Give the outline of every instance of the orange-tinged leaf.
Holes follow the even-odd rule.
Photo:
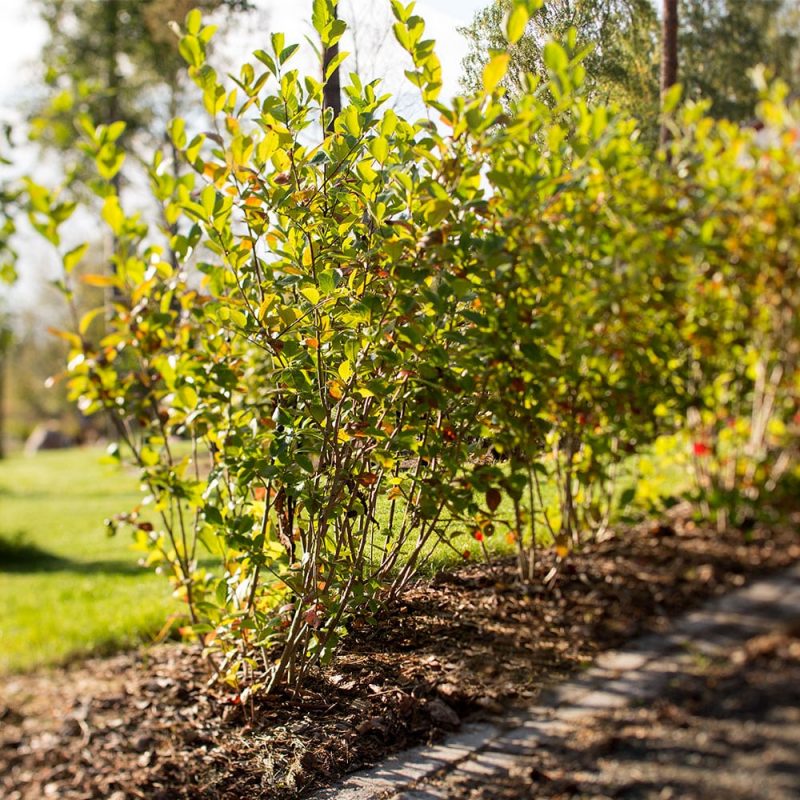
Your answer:
[[[76,348],[80,348],[82,344],[80,337],[73,333],[59,329],[58,329],[51,326],[47,328],[48,333],[66,341]]]
[[[333,398],[338,400],[342,398],[342,384],[338,381],[333,381],[328,385],[329,393]]]
[[[113,286],[116,284],[116,280],[113,276],[94,274],[89,274],[81,276],[81,280],[84,284],[100,288],[105,288]]]
[[[207,646],[211,644],[218,637],[218,633],[217,629],[215,629],[206,634],[204,638],[204,644]]]

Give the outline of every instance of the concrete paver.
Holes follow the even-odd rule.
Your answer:
[[[800,616],[800,563],[785,572],[714,600],[699,610],[677,620],[665,635],[645,635],[622,650],[601,655],[589,670],[544,692],[536,705],[494,724],[468,725],[440,745],[416,748],[391,758],[369,770],[350,776],[336,785],[313,795],[314,800],[436,800],[449,795],[427,781],[450,773],[488,781],[494,776],[512,771],[537,749],[562,740],[589,719],[611,710],[634,706],[656,695],[700,658],[725,654],[756,635],[767,633]]]

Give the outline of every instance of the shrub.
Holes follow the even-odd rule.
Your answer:
[[[714,130],[697,107],[685,111],[669,159],[640,143],[632,120],[583,100],[581,56],[553,42],[545,49],[549,74],[511,101],[497,88],[508,58],[500,53],[486,67],[483,92],[440,104],[440,67],[421,20],[395,1],[396,36],[412,57],[411,77],[431,118],[410,122],[388,108],[377,82],[364,85],[353,75],[342,113],[331,126],[322,109],[322,83],[289,67],[295,48],[277,33],[227,89],[204,58],[212,31],[192,12],[180,45],[214,128],[191,137],[179,118],[169,128],[176,158],[156,152],[150,177],[165,220],[159,230],[124,209],[111,180],[125,157],[116,144],[122,128],[81,124],[101,179],[95,186],[115,243],[112,274],[87,279],[112,291],[102,337],[87,336],[105,309],[84,316],[71,334],[70,388],[84,412],[106,411],[140,468],[148,496],[145,507],[126,515],[151,563],[168,572],[221,677],[247,695],[298,681],[330,658],[342,636],[404,588],[437,546],[457,549],[465,530],[480,542],[501,530],[516,547],[522,579],[533,581],[538,542],[554,539],[559,556],[606,529],[614,507],[631,501],[615,482],[624,458],[675,428],[687,407],[702,426],[733,413],[720,386],[752,409],[745,470],[772,480],[787,457],[774,451],[771,435],[788,445],[788,429],[773,422],[797,413],[795,211],[779,206],[781,192],[797,192],[796,151],[783,147],[791,127],[773,117],[788,113],[778,99],[764,109],[780,145],[763,148],[755,134],[727,126]],[[32,215],[55,244],[71,203],[31,183]],[[343,28],[321,1],[313,19],[324,45],[338,41]],[[537,3],[529,1],[508,19],[510,40]],[[63,254],[65,294],[83,250]],[[724,292],[702,289],[721,272]]]
[[[682,334],[691,356],[687,384],[693,403],[689,416],[690,446],[697,477],[698,497],[707,513],[716,517],[721,527],[741,522],[767,503],[768,495],[795,465],[800,385],[798,379],[800,284],[798,280],[800,163],[798,110],[785,106],[787,88],[779,83],[768,90],[760,77],[762,96],[757,124],[743,127],[730,122],[713,122],[703,115],[704,105],[687,109],[683,117],[684,136],[673,147],[683,200],[691,212],[694,255],[687,291],[687,314]]]

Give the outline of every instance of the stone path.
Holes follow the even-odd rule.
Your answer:
[[[440,745],[416,748],[398,755],[365,772],[354,774],[336,785],[313,795],[314,800],[433,800],[457,796],[447,785],[449,778],[462,778],[489,784],[499,777],[520,769],[536,751],[572,738],[598,716],[632,707],[659,696],[673,680],[695,668],[698,661],[724,656],[754,637],[775,631],[800,619],[800,563],[789,570],[725,596],[676,621],[668,634],[643,636],[623,650],[603,654],[584,674],[544,691],[534,707],[496,723],[469,725]],[[790,750],[797,742],[788,742]]]

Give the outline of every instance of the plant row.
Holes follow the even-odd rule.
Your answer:
[[[486,547],[493,535],[514,547],[522,580],[534,580],[539,545],[554,542],[559,558],[608,527],[615,509],[633,502],[637,488],[616,489],[633,456],[671,435],[695,467],[695,500],[722,525],[741,523],[781,482],[794,477],[798,419],[800,156],[797,109],[785,104],[786,87],[765,88],[758,124],[748,127],[710,120],[700,104],[674,110],[678,96],[668,99],[673,137],[659,152],[639,140],[635,122],[605,105],[589,105],[582,94],[582,57],[568,42],[545,47],[547,76],[528,76],[525,91],[512,98],[499,88],[509,55],[498,53],[487,64],[482,92],[441,103],[441,68],[421,19],[395,0],[396,36],[414,64],[406,75],[419,89],[425,116],[413,122],[392,109],[378,82],[364,84],[352,74],[339,118],[323,108],[323,83],[290,67],[295,48],[279,34],[228,82],[205,61],[212,30],[190,13],[180,46],[213,127],[193,136],[185,120],[172,121],[169,148],[155,154],[149,174],[161,224],[126,211],[114,179],[126,156],[116,145],[123,128],[79,121],[99,174],[93,186],[114,245],[111,271],[80,278],[108,290],[108,304],[74,320],[69,367],[70,391],[85,413],[105,412],[140,468],[147,497],[142,507],[124,515],[151,563],[168,573],[219,675],[247,696],[301,680],[332,656],[343,636],[404,589],[438,547],[461,553],[466,536]],[[57,247],[75,203],[30,182],[31,221]],[[325,47],[337,42],[344,30],[326,2],[316,2],[314,24]],[[63,292],[72,303],[83,246],[63,253]],[[506,26],[510,42],[518,38],[536,2],[518,3]]]

